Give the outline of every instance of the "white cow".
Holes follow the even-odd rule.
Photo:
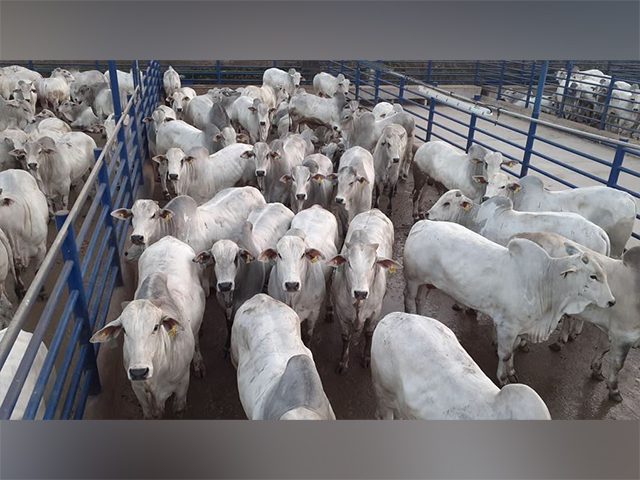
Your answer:
[[[42,136],[51,135],[57,139],[64,134],[72,132],[72,130],[68,123],[60,119],[53,117],[55,118],[45,118],[41,119],[36,122],[29,124],[25,131],[28,135],[28,140],[36,140]]]
[[[403,107],[399,104],[394,104],[387,102],[382,101],[376,104],[371,113],[373,114],[376,120],[380,120],[395,113],[403,112],[404,111]]]
[[[533,420],[551,420],[549,410],[538,394],[527,385],[519,384],[507,385],[500,389],[492,382],[460,344],[455,335],[447,326],[432,318],[393,311],[381,320],[373,335],[371,366],[373,384],[377,400],[377,419],[470,420],[497,420],[510,419]]]
[[[166,121],[176,120],[176,115],[174,110],[167,106],[161,105],[153,111],[152,116],[143,118],[143,122],[148,124],[147,129],[147,137],[149,145],[149,150],[152,156],[157,155],[156,141],[157,137],[157,131],[160,125],[161,125]]]
[[[12,97],[17,100],[23,100],[29,103],[33,113],[35,114],[37,98],[37,91],[32,81],[19,80],[16,86],[16,88],[12,93]]]
[[[99,127],[101,120],[95,115],[91,106],[85,103],[77,104],[71,101],[64,101],[59,108],[59,113],[70,122],[71,127],[87,131],[95,132],[99,131]]]
[[[32,338],[32,333],[21,330],[20,331],[0,372],[0,405],[3,402],[17,372],[19,366],[26,352],[28,346]],[[48,351],[45,345],[41,342],[25,381],[15,406],[11,414],[10,419],[15,420],[22,419],[45,361]],[[46,406],[44,399],[41,399],[34,419],[43,419]],[[7,329],[0,330],[0,342],[6,333]]]
[[[218,301],[225,314],[228,330],[226,350],[230,348],[231,325],[236,312],[244,303],[255,295],[262,292],[270,272],[270,264],[257,261],[259,254],[265,249],[275,247],[280,238],[289,230],[294,213],[281,203],[270,203],[255,208],[248,217],[237,240],[223,239],[216,242],[211,249],[199,253],[193,260],[205,267],[213,265],[216,281],[215,287]]]
[[[425,216],[428,220],[455,222],[502,246],[506,246],[512,236],[522,232],[532,232],[541,231],[558,233],[592,250],[608,256],[610,252],[610,241],[604,230],[586,219],[580,215],[568,212],[522,212],[514,210],[510,199],[503,197],[495,197],[484,202],[480,205],[475,204],[458,190],[450,190],[441,197]]]
[[[162,208],[154,200],[137,199],[131,209],[117,209],[110,214],[115,218],[122,219],[132,218],[133,231],[130,236],[133,245],[124,253],[131,260],[136,260],[143,250],[167,235],[173,236],[186,243],[198,252],[210,249],[216,241],[225,238],[234,238],[240,232],[245,221],[253,209],[266,203],[258,190],[252,187],[239,187],[222,190],[208,202],[200,206],[189,196],[180,196],[173,199]]]
[[[3,131],[9,128],[15,128],[24,129],[28,124],[33,122],[34,118],[33,112],[29,103],[23,100],[13,100],[5,101],[4,98],[0,98],[0,131]]]
[[[138,264],[139,284],[132,302],[127,303],[119,317],[94,334],[91,343],[107,342],[125,331],[123,349],[124,367],[133,389],[141,405],[145,419],[161,418],[164,414],[166,400],[174,394],[173,411],[181,415],[187,407],[187,394],[190,377],[190,365],[193,360],[196,376],[203,377],[205,372],[203,360],[198,347],[198,336],[205,308],[205,295],[200,285],[202,272],[192,261],[194,254],[193,248],[169,235],[147,249],[142,255]]]
[[[9,153],[13,150],[20,147],[29,140],[26,133],[19,129],[15,129],[11,128],[0,132],[0,171],[2,171],[14,168],[21,168],[19,161],[14,156]]]
[[[293,96],[300,85],[300,82],[305,80],[294,68],[291,68],[286,72],[277,68],[268,68],[263,74],[263,85],[268,85],[275,89],[279,88],[285,91],[290,97]]]
[[[335,268],[331,285],[331,301],[334,313],[339,320],[341,326],[343,346],[340,362],[337,367],[337,373],[344,373],[348,367],[349,357],[349,348],[352,335],[362,333],[365,339],[363,366],[369,367],[371,356],[371,338],[382,313],[382,304],[386,291],[387,271],[393,272],[400,266],[391,259],[394,241],[394,233],[393,222],[378,209],[373,209],[355,216],[350,224],[341,253],[328,260],[329,264]]]
[[[271,128],[271,118],[276,109],[263,103],[258,99],[246,96],[240,96],[233,103],[230,108],[229,117],[237,131],[243,130],[247,132],[252,143],[261,142],[266,142]]]
[[[190,101],[197,96],[195,90],[189,87],[182,87],[176,91],[170,96],[166,100],[170,105],[172,109],[176,112],[177,119],[182,120],[184,116],[184,113]]]
[[[49,205],[50,215],[54,213],[56,199],[60,199],[62,207],[65,211],[68,207],[70,187],[86,176],[94,162],[94,151],[97,147],[93,138],[82,132],[73,132],[62,135],[56,142],[49,136],[42,136],[36,141],[30,141],[21,148],[10,152],[24,162],[27,168],[37,181],[40,187],[47,197]]]
[[[341,158],[337,173],[329,174],[327,178],[338,181],[335,201],[340,206],[339,215],[344,233],[347,229],[349,224],[356,215],[371,209],[373,189],[375,179],[374,160],[372,155],[364,148],[357,146],[345,151]]]
[[[6,100],[10,99],[12,94],[18,87],[18,83],[21,81],[30,82],[36,86],[43,77],[40,73],[28,69],[20,66],[8,66],[0,69],[0,96]]]
[[[44,78],[38,82],[36,86],[38,97],[43,108],[49,108],[50,105],[54,111],[57,111],[60,104],[66,100],[70,100],[70,84],[74,81],[74,77],[68,70],[56,68],[51,74],[50,78]]]
[[[344,108],[349,108],[349,104],[344,94],[339,92],[330,98],[325,98],[314,95],[303,93],[297,94],[290,99],[289,104],[289,117],[291,124],[291,131],[296,132],[301,124],[305,124],[313,128],[324,126],[335,131],[339,129],[340,113]]]
[[[10,169],[0,173],[0,227],[6,235],[9,241],[13,255],[13,261],[16,281],[15,290],[19,299],[23,298],[25,291],[22,274],[34,260],[36,269],[40,267],[45,256],[47,247],[46,243],[48,230],[48,212],[47,199],[38,186],[36,181],[29,173],[22,170]]]
[[[248,418],[254,420],[335,420],[335,415],[325,393],[310,350],[300,340],[300,319],[294,311],[284,304],[264,294],[258,294],[244,304],[238,311],[232,329],[231,360],[237,370],[238,388],[241,402]]]
[[[552,191],[544,188],[541,178],[528,175],[510,184],[501,194],[511,199],[515,210],[535,212],[543,211],[554,212],[571,212],[579,214],[600,227],[606,232],[611,241],[611,256],[618,258],[622,253],[627,242],[631,235],[637,211],[636,203],[631,195],[620,190],[602,186],[585,187],[558,191]]]
[[[481,200],[486,189],[487,178],[500,171],[501,165],[513,166],[514,161],[505,161],[499,152],[489,152],[480,145],[472,145],[466,154],[454,147],[442,141],[430,141],[419,147],[415,154],[413,162],[414,189],[413,193],[414,211],[414,219],[418,218],[427,179],[434,181],[440,192],[453,189],[459,189],[466,196],[477,202]],[[445,186],[443,190],[439,184]]]
[[[199,129],[204,129],[207,125],[212,124],[216,125],[221,130],[231,125],[230,118],[224,105],[229,105],[229,110],[231,110],[231,106],[238,97],[221,97],[221,99],[212,99],[210,95],[197,96],[188,102],[184,114],[184,120]]]
[[[341,92],[346,95],[349,92],[350,82],[342,73],[335,77],[330,74],[325,72],[322,72],[315,75],[313,81],[314,90],[318,96],[330,98],[337,92]]]
[[[262,251],[258,258],[262,261],[276,260],[270,274],[268,292],[270,296],[287,304],[299,315],[300,321],[305,323],[302,333],[304,344],[309,345],[312,339],[315,324],[325,306],[326,285],[330,279],[331,267],[323,261],[336,255],[339,240],[337,222],[333,214],[319,206],[318,204],[295,215],[291,223],[291,228],[278,242],[275,248],[269,248]]]
[[[265,196],[266,202],[280,202],[287,205],[290,199],[290,184],[281,181],[285,175],[291,175],[293,168],[301,165],[308,151],[308,142],[298,135],[281,139],[275,139],[270,146],[262,142],[255,143],[253,151],[255,163],[255,173],[259,187]]]
[[[248,86],[243,89],[241,96],[247,96],[254,99],[258,99],[264,104],[270,108],[276,108],[283,101],[288,100],[288,95],[286,91],[279,87],[273,87],[267,84],[257,87],[259,86]]]
[[[128,95],[133,95],[135,89],[134,87],[133,74],[131,69],[128,73],[117,69],[117,80],[121,98],[126,99]],[[108,69],[104,74],[105,79],[110,86],[110,72]]]
[[[637,287],[640,283],[640,247],[635,246],[626,251],[620,260],[609,258],[596,252],[589,252],[602,266],[607,276],[607,281],[616,300],[614,307],[602,309],[593,304],[586,307],[582,312],[575,315],[576,321],[586,321],[595,325],[605,334],[604,340],[609,340],[609,345],[599,350],[591,365],[593,379],[603,380],[601,369],[604,355],[609,352],[612,362],[612,368],[607,383],[610,399],[620,402],[622,398],[618,386],[618,375],[631,348],[640,341],[640,306],[637,295]],[[551,257],[566,257],[568,245],[575,250],[583,247],[557,234],[545,232],[528,232],[517,236],[538,243]]]
[[[15,284],[16,274],[15,276],[14,257],[9,240],[3,230],[0,227],[0,327],[3,328],[7,327],[13,317],[13,307],[7,296],[5,282],[10,275]]]
[[[173,186],[176,195],[187,195],[192,197],[199,206],[210,200],[223,189],[236,186],[245,186],[252,182],[255,177],[255,162],[253,158],[253,146],[240,143],[235,143],[209,156],[194,155],[193,149],[187,154],[179,148],[170,148],[165,155],[159,155],[152,158],[160,165],[167,163],[161,170],[167,172],[167,177]]]
[[[156,152],[160,155],[164,155],[171,148],[175,147],[187,151],[194,147],[201,146],[205,148],[211,153],[217,152],[214,137],[219,131],[218,127],[214,125],[209,125],[203,130],[198,129],[181,120],[171,120],[167,117],[162,124],[159,125],[156,131]]]
[[[613,306],[616,302],[607,283],[607,275],[593,254],[572,249],[568,252],[572,256],[564,258],[552,258],[535,243],[524,239],[512,239],[505,248],[462,226],[449,222],[437,222],[422,220],[413,226],[406,241],[403,261],[406,284],[404,295],[406,313],[416,313],[418,292],[421,286],[440,289],[460,303],[491,317],[496,328],[499,360],[497,375],[500,386],[517,380],[513,363],[513,351],[522,337],[534,343],[546,341],[564,314],[578,314],[593,302],[604,308]]]
[[[163,86],[166,98],[172,97],[176,91],[180,90],[181,86],[181,79],[179,74],[174,70],[172,66],[169,66],[163,75]]]
[[[410,147],[407,141],[407,132],[401,125],[391,124],[384,127],[373,152],[375,175],[375,207],[378,208],[381,195],[386,191],[389,200],[387,208],[388,215],[392,213],[392,208],[403,160],[406,156],[406,149]]]
[[[281,177],[281,181],[287,183],[291,182],[291,186],[290,203],[294,212],[297,213],[302,210],[317,204],[328,210],[331,208],[332,195],[334,187],[332,182],[325,178],[333,172],[333,164],[329,158],[322,154],[318,153],[307,156],[300,165],[294,166],[290,174],[286,174]]]
[[[80,91],[83,87],[87,87],[94,92],[94,96],[100,89],[108,86],[103,74],[97,70],[90,70],[85,72],[73,71],[71,72],[75,80],[70,85],[70,96],[73,101],[77,103],[82,103],[83,97]]]

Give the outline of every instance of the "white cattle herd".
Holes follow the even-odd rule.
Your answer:
[[[626,192],[602,186],[550,192],[538,177],[510,178],[501,167],[514,163],[476,144],[465,153],[439,140],[416,145],[414,117],[400,106],[381,101],[371,113],[363,112],[357,101],[349,100],[350,80],[323,72],[313,78],[314,93],[306,91],[299,71],[266,69],[262,85],[237,88],[215,88],[202,95],[180,84],[182,76],[169,66],[162,81],[166,102],[145,119],[150,152],[167,204],[142,198],[110,215],[132,223],[127,259],[138,263],[138,285],[133,299],[123,304],[120,316],[93,334],[91,342],[107,342],[123,334],[124,369],[146,418],[162,418],[169,396],[178,415],[185,412],[191,372],[205,377],[204,357],[215,353],[200,350],[199,339],[207,299],[212,288],[228,323],[226,351],[237,371],[237,384],[243,409],[249,419],[336,419],[314,362],[314,330],[319,320],[338,321],[344,347],[336,355],[336,372],[348,375],[350,345],[356,335],[364,338],[362,366],[370,368],[380,419],[551,419],[546,403],[532,388],[518,383],[513,352],[526,343],[545,342],[562,322],[562,333],[555,349],[589,322],[601,329],[604,340],[591,365],[593,378],[602,379],[603,355],[609,351],[612,367],[606,381],[611,400],[622,401],[617,379],[630,348],[640,344],[640,247],[626,248],[636,216],[636,201]],[[56,68],[48,79],[20,66],[0,69],[0,328],[8,325],[15,307],[7,296],[6,281],[12,281],[18,300],[24,296],[23,272],[33,262],[37,270],[45,256],[48,225],[57,203],[69,209],[69,190],[90,173],[96,142],[83,131],[114,133],[113,108],[107,75]],[[443,322],[417,314],[431,289],[439,289],[459,304],[491,317],[498,357],[497,385],[482,371]],[[389,216],[398,184],[413,174],[413,223],[399,260],[394,260],[395,228]],[[388,275],[403,269],[405,312],[383,314]],[[18,342],[2,371],[2,398],[25,345]],[[121,98],[134,91],[131,73],[118,71]],[[434,204],[427,205],[427,186],[435,185],[441,196]],[[41,351],[25,388],[32,388],[43,359]],[[386,214],[379,210],[381,199],[386,199]],[[36,102],[46,109],[36,115]]]

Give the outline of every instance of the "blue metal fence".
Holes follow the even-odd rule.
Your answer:
[[[55,222],[58,233],[0,344],[0,369],[2,368],[21,329],[28,324],[33,335],[0,408],[0,419],[10,419],[41,342],[45,340],[49,350],[22,419],[35,419],[41,399],[46,403],[44,419],[82,419],[87,396],[101,392],[96,361],[99,345],[88,343],[92,332],[103,327],[114,287],[122,283],[120,253],[126,239],[128,222],[112,223],[110,213],[114,208],[130,207],[143,180],[142,164],[147,155],[146,126],[141,119],[151,114],[158,101],[162,82],[159,61],[149,61],[142,70],[137,60],[128,64],[134,75],[135,91],[124,108],[120,106],[115,61],[108,61],[113,98],[116,132],[101,149],[95,151],[96,160],[88,179],[70,211],[56,212]],[[36,298],[44,285],[53,285],[41,315],[37,315]],[[126,115],[130,120],[125,126]]]
[[[535,86],[537,95],[531,99],[533,111],[530,116],[488,105],[483,105],[494,113],[490,116],[479,115],[466,109],[443,103],[428,97],[421,87],[436,88],[420,79],[398,73],[379,62],[357,61],[337,61],[326,64],[325,68],[335,74],[340,71],[355,84],[353,97],[359,100],[365,108],[370,109],[384,96],[385,100],[399,102],[409,106],[407,110],[416,117],[417,138],[423,141],[439,139],[466,151],[474,142],[492,151],[500,150],[506,158],[516,161],[520,166],[519,170],[504,168],[507,172],[520,178],[532,170],[570,188],[579,186],[553,173],[544,164],[549,164],[580,175],[596,184],[602,184],[628,192],[638,200],[640,197],[640,189],[630,184],[639,185],[640,171],[625,165],[625,160],[631,156],[640,157],[640,147],[627,143],[626,139],[617,140],[555,124],[539,118],[542,107],[543,89],[539,88],[550,74],[550,62],[540,62],[540,67],[536,69],[538,82]],[[553,139],[549,132],[540,133],[540,126],[570,133],[585,141],[583,146],[576,148]],[[556,151],[571,155],[581,162],[585,160],[589,161],[588,168],[581,168],[562,161],[542,150],[541,145],[550,146]],[[610,147],[608,157],[594,155],[591,151],[592,141]],[[521,120],[525,125],[524,129],[501,120],[499,116],[507,116]],[[594,167],[605,167],[607,175],[593,174]],[[498,141],[503,148],[497,149],[487,141]],[[489,130],[489,126],[504,129],[500,134]],[[640,240],[640,231],[636,230],[632,236]],[[622,184],[621,175],[626,177],[626,186]],[[503,79],[509,70],[505,65]],[[518,138],[506,138],[513,135]]]

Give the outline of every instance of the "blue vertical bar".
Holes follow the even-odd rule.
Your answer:
[[[361,71],[360,66],[360,62],[357,62],[357,67],[355,81],[355,100],[359,100],[360,79],[360,73]]]
[[[532,88],[535,76],[536,62],[537,61],[532,61],[532,64],[529,79],[527,94],[525,105],[525,108],[528,108],[529,106],[531,95]]]
[[[221,63],[219,59],[218,61],[217,59],[216,64],[217,83],[219,86],[221,83]]]
[[[114,120],[117,125],[122,115],[122,108],[120,100],[119,88],[118,83],[116,65],[115,61],[109,60],[108,64],[110,75],[110,83],[114,108]],[[128,158],[127,144],[124,126],[117,131],[118,142],[122,143],[122,147],[120,150],[120,160],[125,163],[125,171],[127,175],[125,180],[126,186],[129,192],[133,194],[133,190],[131,182],[131,170]]]
[[[399,104],[402,104],[403,100],[404,91],[405,85],[405,76],[401,77],[399,87],[398,100]]]
[[[378,103],[379,94],[379,90],[381,71],[378,69],[376,69],[375,77],[374,98],[374,103]]]
[[[464,151],[468,152],[471,147],[473,143],[474,136],[477,116],[473,113],[471,113],[469,125],[469,127],[467,139],[466,150]]]
[[[533,121],[530,121],[529,129],[521,167],[520,177],[527,175],[537,127],[537,122]],[[535,101],[532,114],[532,119],[538,119],[540,111],[541,101],[548,71],[549,61],[543,61],[541,66],[539,79],[537,84]]]
[[[279,61],[275,60],[273,62],[273,67],[276,68],[278,67],[278,62]]]
[[[94,65],[96,70],[100,70],[100,67],[99,60],[96,60],[94,63]]]
[[[500,71],[499,83],[497,91],[496,100],[500,100],[501,96],[502,86],[503,88],[504,77],[506,65],[506,61],[502,61],[501,72]]]
[[[564,107],[565,105],[567,93],[568,88],[571,82],[570,80],[573,67],[573,61],[568,61],[566,65],[566,72],[567,76],[563,90],[562,98],[559,110],[558,111],[558,117],[563,118]]]
[[[432,64],[432,60],[428,61],[427,69],[425,79],[425,83],[430,83],[431,74]]]
[[[31,59],[29,62],[29,68],[30,70],[34,70],[34,63]]]
[[[435,99],[431,98],[429,100],[429,111],[426,136],[426,140],[428,143],[431,139],[433,124],[434,117],[436,104],[437,103]]]
[[[67,284],[69,295],[74,291],[78,291],[78,299],[74,306],[74,316],[75,320],[82,319],[82,326],[78,340],[79,347],[86,346],[90,347],[87,355],[86,355],[84,368],[88,371],[93,371],[92,381],[89,387],[89,395],[96,395],[100,393],[101,388],[95,353],[89,342],[92,335],[92,323],[88,311],[88,305],[81,270],[81,266],[74,234],[73,225],[69,225],[67,234],[62,244],[61,251],[64,262],[72,261],[73,265],[68,279]],[[68,217],[69,212],[65,210],[56,212],[55,217],[56,228],[59,232]]]
[[[608,110],[610,103],[612,93],[616,79],[615,80],[615,75],[612,75],[610,83],[608,88],[607,93],[602,111],[601,118],[598,127],[599,130],[602,130],[606,124],[606,119],[608,114]]]
[[[344,74],[344,65],[345,67],[344,62],[345,64],[344,60],[341,60],[340,65],[340,73]]]
[[[607,182],[607,186],[613,188],[617,187],[618,177],[619,179],[620,168],[623,164],[624,158],[626,151],[626,147],[619,145],[616,150],[609,177]],[[624,138],[619,139],[624,142],[628,142],[628,139]]]

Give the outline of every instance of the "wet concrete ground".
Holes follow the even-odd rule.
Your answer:
[[[581,336],[557,353],[548,348],[549,343],[531,345],[530,353],[516,353],[515,365],[520,381],[534,388],[546,402],[553,419],[640,419],[640,350],[632,350],[620,377],[620,389],[625,401],[621,403],[609,402],[605,383],[591,380],[589,365],[594,354],[599,331],[587,323]],[[224,318],[213,295],[207,301],[201,346],[207,371],[206,379],[192,377],[188,397],[188,406],[185,419],[246,419],[238,397],[235,371],[229,360],[222,355],[226,332]],[[326,392],[338,419],[373,419],[375,410],[375,401],[369,372],[360,365],[363,339],[351,349],[350,368],[344,376],[334,372],[341,350],[341,337],[338,323],[327,323],[320,320],[316,328],[311,349]],[[452,299],[437,291],[431,291],[420,313],[439,319],[453,330],[464,347],[491,379],[495,379],[497,358],[491,345],[491,321],[482,315],[477,318],[452,310]],[[100,352],[99,363],[103,392],[98,396],[90,398],[85,415],[87,419],[141,419],[142,412],[127,379],[122,363],[122,351],[120,343],[116,348],[103,347]],[[410,182],[400,185],[391,218],[395,226],[394,259],[401,262],[405,240],[412,225]],[[383,313],[403,310],[404,279],[401,272],[390,275]],[[116,292],[107,321],[115,319],[120,313],[120,302],[132,299],[135,288],[135,269],[123,259],[127,284]],[[170,399],[167,405],[167,418],[173,418]],[[160,199],[156,192],[148,191],[145,196]],[[152,174],[146,168],[147,186]],[[431,202],[436,200],[435,188],[431,193]],[[605,374],[609,369],[605,362]]]

